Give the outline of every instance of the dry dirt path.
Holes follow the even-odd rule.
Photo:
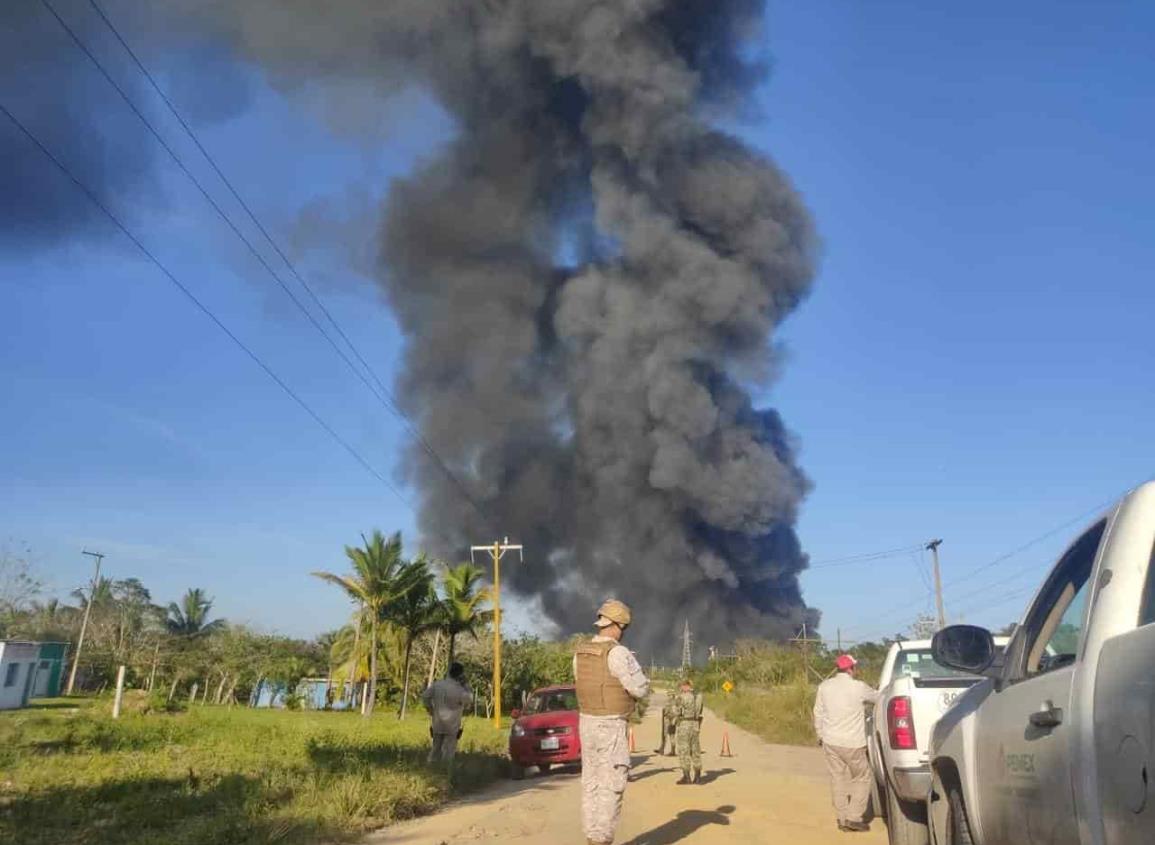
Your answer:
[[[702,729],[704,785],[678,786],[677,758],[655,756],[660,701],[656,699],[644,723],[637,730],[637,748],[617,843],[627,845],[708,845],[712,843],[781,843],[785,845],[878,845],[887,841],[883,823],[875,820],[870,833],[844,834],[836,829],[822,757],[818,749],[770,745],[737,727],[727,727],[734,757],[720,758],[723,724],[709,712]],[[465,843],[537,843],[552,845],[586,845],[580,826],[580,775],[571,769],[517,782],[506,782],[451,805],[433,816],[393,826],[368,837],[362,845],[458,845]]]

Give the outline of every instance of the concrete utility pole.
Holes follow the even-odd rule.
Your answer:
[[[683,638],[682,669],[684,675],[692,667],[692,641],[689,623],[687,618],[684,625]]]
[[[475,552],[482,551],[490,555],[493,565],[493,575],[494,653],[493,683],[494,695],[494,726],[501,728],[501,632],[500,589],[500,562],[505,553],[511,551],[518,552],[520,561],[524,561],[522,545],[511,545],[507,536],[503,541],[496,541],[491,545],[471,546],[471,562]]]
[[[938,551],[938,547],[944,542],[940,539],[936,539],[927,543],[925,548],[931,551],[933,556],[933,568],[937,613],[937,623],[940,630],[946,626],[945,610],[944,605]]]
[[[84,550],[81,554],[95,558],[95,572],[92,583],[89,599],[86,605],[73,662],[65,695],[72,695],[76,677],[91,610],[95,595],[95,591],[99,583],[101,563],[104,555],[100,553],[91,552]]]

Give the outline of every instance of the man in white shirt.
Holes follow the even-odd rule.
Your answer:
[[[865,816],[870,795],[871,773],[867,753],[864,705],[875,701],[878,694],[872,687],[854,677],[856,659],[848,654],[841,654],[836,659],[837,674],[821,683],[818,688],[813,712],[815,732],[824,750],[832,785],[832,796],[840,831],[865,831],[869,829]]]
[[[628,724],[637,702],[649,693],[649,682],[632,652],[619,643],[631,620],[630,609],[620,601],[610,599],[600,606],[595,624],[600,633],[576,648],[573,666],[580,712],[579,723],[582,752],[582,821],[588,845],[611,845],[619,819],[630,765],[628,741]]]
[[[441,762],[451,767],[462,730],[463,711],[472,701],[472,691],[464,684],[464,667],[456,661],[450,668],[448,677],[435,682],[424,691],[422,698],[424,706],[431,716],[431,729],[432,746],[428,758],[428,763]]]

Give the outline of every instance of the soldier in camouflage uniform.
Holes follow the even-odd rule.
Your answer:
[[[675,754],[675,732],[676,720],[675,699],[671,696],[662,708],[661,715],[661,732],[659,748],[654,751],[660,756],[666,756],[666,746],[668,741],[670,745],[670,755]]]
[[[701,763],[700,732],[703,709],[703,702],[701,696],[693,690],[692,680],[686,678],[681,682],[680,691],[674,701],[676,724],[676,748],[683,774],[679,784],[699,783],[701,776]]]
[[[649,694],[649,683],[635,657],[620,641],[631,620],[630,608],[619,601],[610,599],[599,608],[597,622],[599,635],[576,646],[573,666],[580,714],[579,721],[582,757],[582,822],[588,845],[611,845],[618,824],[630,766],[628,735],[629,718],[635,710],[638,702]]]

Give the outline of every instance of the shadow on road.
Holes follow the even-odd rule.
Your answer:
[[[735,773],[736,770],[731,768],[727,768],[725,769],[708,771],[703,774],[699,782],[702,785],[710,784],[724,776]]]
[[[712,825],[730,825],[729,817],[737,809],[732,805],[723,805],[712,811],[704,810],[688,810],[680,812],[675,818],[630,840],[626,845],[671,845],[681,841],[705,826]]]
[[[664,768],[654,769],[643,772],[639,774],[630,774],[630,782],[636,782],[660,774],[674,772],[678,770],[673,767],[666,767]]]

